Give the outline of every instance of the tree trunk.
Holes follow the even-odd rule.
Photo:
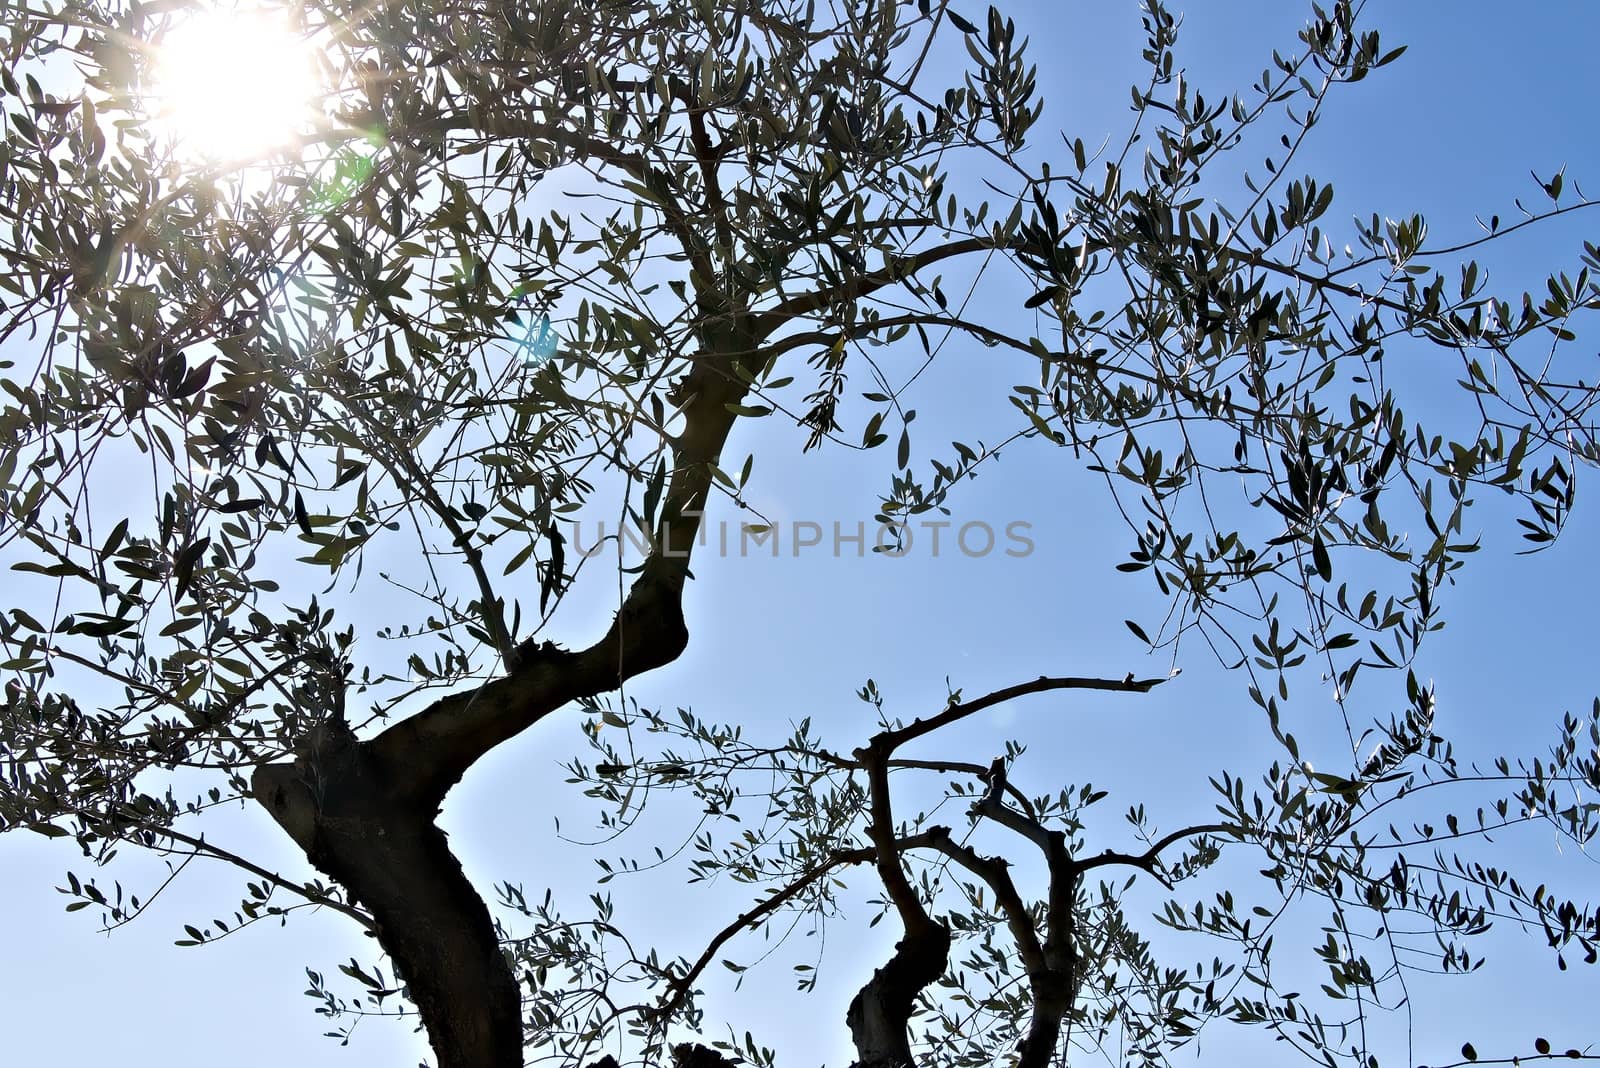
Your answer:
[[[673,439],[673,469],[655,532],[656,543],[603,638],[587,648],[570,652],[547,642],[503,649],[508,674],[476,687],[459,691],[361,741],[338,719],[310,733],[296,746],[294,762],[258,766],[252,784],[255,797],[302,848],[310,861],[344,888],[374,918],[377,936],[418,1008],[441,1068],[521,1068],[523,1051],[520,991],[499,946],[491,916],[433,822],[444,797],[477,759],[574,700],[614,690],[628,679],[676,660],[688,643],[681,596],[716,463],[736,419],[735,412],[767,359],[745,326],[720,323],[730,309],[718,303],[708,308],[707,348],[682,381],[683,430]]]
[[[364,744],[341,726],[319,730],[294,763],[259,767],[252,782],[256,798],[298,843],[315,866],[340,884],[376,921],[375,933],[416,1003],[441,1068],[519,1068],[523,1063],[522,1019],[519,988],[499,944],[490,914],[448,847],[445,833],[434,824],[435,812],[419,810],[405,800],[408,791],[382,779]]]
[[[1076,995],[1071,976],[1052,971],[1046,975],[1031,977],[1030,990],[1033,1000],[1033,1010],[1027,1033],[1019,1042],[1017,1068],[1048,1068],[1055,1056],[1061,1033],[1063,1019],[1072,1008]]]
[[[909,1020],[920,992],[941,977],[946,969],[951,941],[949,930],[941,923],[930,921],[908,932],[898,944],[892,959],[875,973],[852,1001],[847,1011],[847,1021],[857,1053],[855,1068],[906,1068],[913,1063],[910,1047]]]

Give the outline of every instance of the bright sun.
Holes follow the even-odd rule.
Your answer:
[[[283,20],[261,11],[215,10],[196,14],[173,26],[159,43],[155,57],[154,95],[160,123],[184,150],[210,159],[236,161],[265,153],[289,141],[307,125],[318,86],[309,47]]]

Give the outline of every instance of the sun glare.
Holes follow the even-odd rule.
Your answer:
[[[161,124],[184,150],[213,160],[239,160],[262,154],[287,143],[305,127],[311,116],[317,82],[308,45],[281,19],[260,11],[215,10],[196,14],[171,28],[156,47],[154,95]]]

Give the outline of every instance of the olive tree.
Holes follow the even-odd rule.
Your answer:
[[[1496,292],[1470,255],[1517,229],[1566,225],[1592,202],[1560,173],[1471,241],[1437,248],[1422,217],[1335,223],[1333,185],[1298,172],[1295,158],[1331,99],[1398,57],[1344,0],[1310,10],[1303,31],[1247,90],[1210,98],[1184,81],[1175,13],[1146,0],[1144,62],[1125,139],[1099,146],[1043,124],[1028,33],[1005,10],[934,0],[296,2],[287,15],[315,52],[321,99],[292,142],[241,159],[197,157],[172,137],[152,90],[164,40],[189,16],[186,3],[49,2],[11,8],[4,58],[4,399],[0,414],[0,548],[12,576],[0,625],[6,675],[0,825],[71,840],[94,865],[133,850],[227,860],[250,878],[233,920],[188,929],[194,943],[302,906],[331,910],[373,934],[386,962],[346,968],[374,1004],[412,1005],[442,1068],[622,1057],[707,1064],[736,1055],[699,1045],[702,975],[746,932],[790,914],[834,914],[847,878],[874,884],[899,940],[841,1020],[861,1065],[1047,1063],[1087,1048],[1161,1064],[1212,1018],[1269,1029],[1319,1061],[1377,1064],[1363,1022],[1400,1001],[1409,968],[1473,969],[1472,938],[1503,918],[1570,959],[1594,961],[1600,912],[1496,864],[1494,837],[1540,823],[1583,845],[1596,834],[1596,716],[1556,718],[1526,758],[1458,761],[1413,663],[1477,542],[1465,519],[1475,496],[1505,497],[1533,549],[1554,542],[1574,503],[1574,471],[1596,459],[1594,391],[1575,370],[1579,315],[1600,304],[1597,249],[1579,241],[1537,294]],[[1214,657],[1233,671],[1281,755],[1270,766],[1216,769],[1217,811],[1158,834],[1134,797],[1127,849],[1089,850],[1103,791],[1055,782],[997,738],[993,763],[936,750],[953,725],[1000,704],[1055,690],[1141,694],[1170,681],[1042,663],[1038,679],[909,711],[854,678],[878,723],[850,739],[652,710],[615,696],[627,681],[679,658],[694,629],[683,602],[711,508],[747,509],[758,471],[729,445],[750,420],[786,421],[798,450],[859,450],[865,474],[881,477],[879,547],[953,503],[999,448],[916,441],[903,395],[927,363],[982,355],[1014,369],[1012,447],[1099,478],[1129,537],[1102,562],[1154,586],[1171,609],[1160,627],[1128,626],[1175,661]],[[710,819],[690,829],[692,877],[721,871],[754,888],[702,953],[662,955],[607,915],[570,923],[541,894],[500,887],[498,920],[435,821],[450,792],[488,752],[556,717],[596,725],[570,774],[620,827],[646,795],[689,791]],[[1327,906],[1321,1002],[1284,990],[1271,969],[1277,911],[1310,901]],[[206,838],[207,810],[244,799],[277,824],[317,874],[277,873]],[[149,902],[74,873],[67,889],[114,927]],[[641,557],[572,551],[568,519],[604,515]],[[1291,724],[1333,716],[1345,745],[1333,763],[1309,760]],[[1173,963],[1161,929],[1204,933],[1216,946],[1209,970]],[[361,603],[402,593],[419,611],[379,630],[349,622]],[[557,610],[580,598],[615,611],[600,634],[563,633]],[[919,814],[928,792],[967,807],[953,827]],[[1222,874],[1213,902],[1189,908],[1176,888]],[[1124,891],[1153,885],[1175,893],[1151,918]],[[753,804],[776,830],[753,836],[731,821]],[[327,1013],[363,1012],[315,976]],[[1392,932],[1371,947],[1351,934],[1361,915]],[[968,841],[980,825],[1006,832],[992,855]]]

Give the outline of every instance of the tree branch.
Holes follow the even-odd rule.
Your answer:
[[[693,983],[711,962],[720,948],[739,933],[775,912],[816,882],[836,869],[873,860],[877,852],[873,846],[835,852],[824,863],[744,912],[717,933],[700,956],[682,976],[669,976],[668,983],[675,993],[662,1008],[663,1015],[673,1013],[688,994]],[[940,826],[915,835],[897,839],[894,844],[897,851],[935,845],[937,839],[948,839],[948,831]]]
[[[1008,826],[1037,844],[1045,856],[1049,877],[1045,906],[1046,934],[1041,943],[1031,915],[1013,886],[1004,860],[981,858],[962,845],[946,853],[989,883],[1006,917],[1026,969],[1033,1006],[1028,1031],[1018,1046],[1018,1068],[1048,1068],[1059,1040],[1061,1022],[1076,1002],[1079,985],[1078,957],[1075,942],[1076,898],[1082,874],[1068,855],[1064,833],[1050,830],[1036,820],[1011,811],[999,799],[1008,786],[1004,760],[997,758],[984,776],[989,787],[973,810]]]
[[[1001,858],[983,857],[970,847],[946,837],[929,845],[984,881],[995,895],[996,901],[1004,915],[1027,971],[1031,975],[1046,969],[1045,957],[1031,913],[1011,879],[1008,862]]]
[[[1160,853],[1170,846],[1186,838],[1217,834],[1242,835],[1241,827],[1225,824],[1212,824],[1188,827],[1169,833],[1158,840],[1141,854],[1131,854],[1108,850],[1095,857],[1075,863],[1079,873],[1098,867],[1121,864],[1136,867],[1159,877],[1155,865]]]
[[[1068,689],[1146,693],[1167,679],[1152,679],[1136,680],[1131,673],[1121,680],[1078,677],[1042,677],[998,690],[969,702],[952,704],[945,711],[925,719],[919,719],[903,727],[885,732],[874,739],[874,745],[882,738],[887,753],[907,742],[923,736],[986,709],[1029,694]]]
[[[992,237],[962,239],[909,255],[889,257],[887,266],[877,271],[864,273],[834,286],[793,297],[754,317],[754,332],[756,337],[764,338],[787,322],[839,302],[860,299],[915,275],[926,267],[944,260],[980,251],[987,251],[998,247]]]
[[[207,841],[202,837],[194,837],[166,826],[140,820],[138,825],[155,834],[190,847],[194,855],[205,855],[234,865],[261,878],[269,884],[296,894],[314,906],[326,906],[355,920],[367,931],[375,929],[372,918],[360,909],[318,893],[304,885],[285,878]]]
[[[969,762],[899,758],[891,758],[886,763],[891,770],[899,768],[970,774],[979,778],[986,778],[991,771],[978,764]],[[846,758],[827,750],[797,750],[820,759],[836,767],[848,769],[859,769],[863,766],[858,761]],[[1016,801],[1028,815],[1033,816],[1034,804],[1019,790],[1007,782],[1003,790]]]
[[[430,707],[388,728],[369,743],[378,766],[384,769],[391,783],[423,804],[437,805],[477,758],[569,702],[612,690],[636,675],[673,661],[689,640],[680,598],[711,485],[711,473],[737,417],[731,410],[746,396],[755,371],[753,349],[735,333],[714,338],[720,346],[694,362],[684,383],[683,430],[673,441],[674,460],[652,548],[605,636],[580,651],[566,651],[550,643],[520,648],[506,676],[471,690],[444,697]]]
[[[872,975],[848,1006],[847,1019],[857,1054],[856,1068],[902,1068],[912,1062],[909,1038],[909,1020],[920,993],[945,973],[951,941],[950,929],[930,916],[915,889],[909,882],[896,847],[887,764],[892,748],[886,733],[878,733],[868,745],[854,751],[865,768],[869,785],[868,835],[874,845],[874,859],[879,876],[901,920],[904,933],[889,961]],[[947,829],[929,828],[946,836]]]

